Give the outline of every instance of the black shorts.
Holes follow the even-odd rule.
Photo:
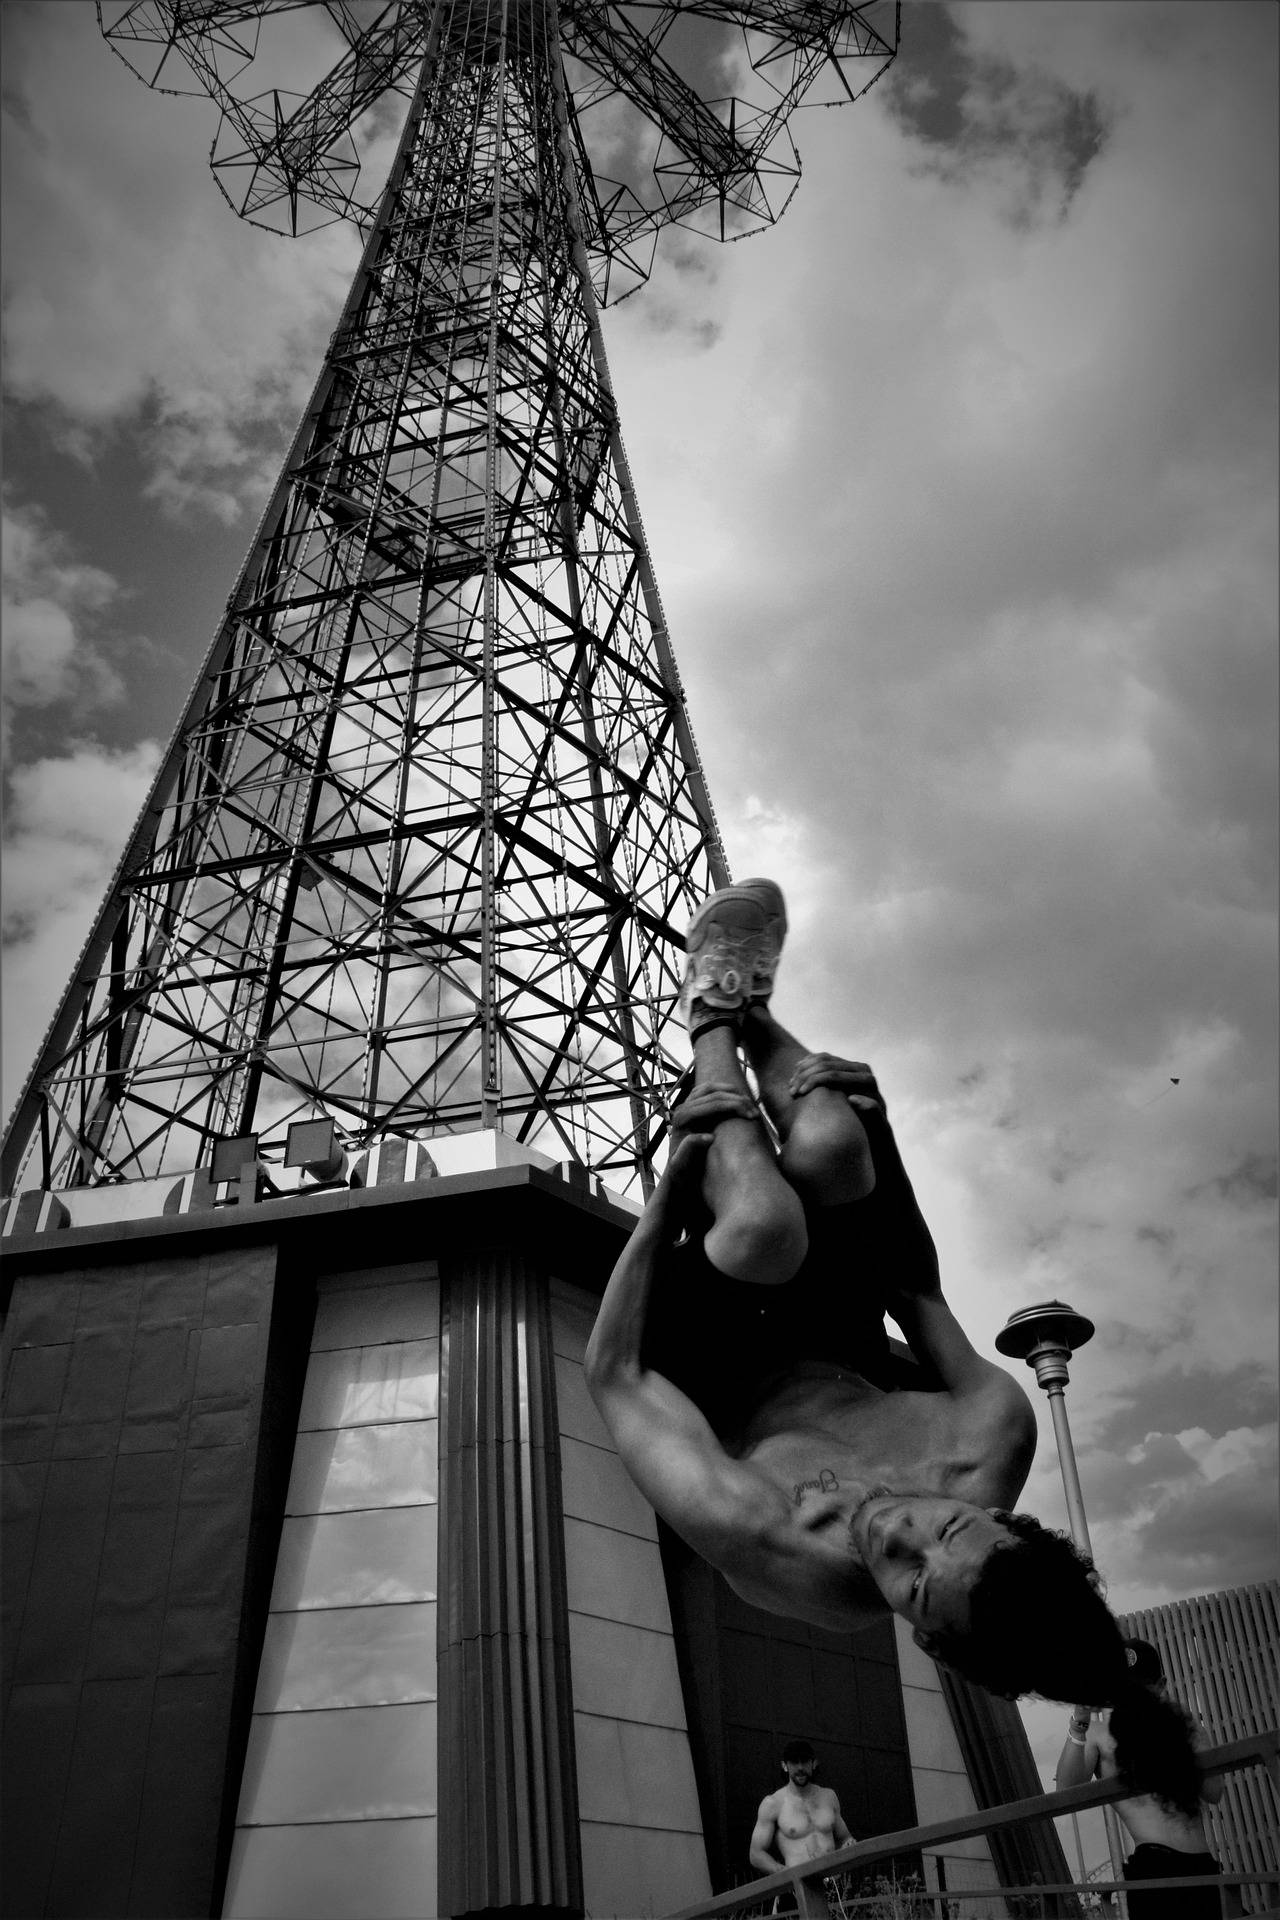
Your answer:
[[[911,1360],[893,1351],[885,1328],[883,1274],[867,1247],[865,1201],[807,1214],[809,1247],[798,1273],[782,1286],[763,1286],[726,1277],[708,1261],[700,1232],[668,1251],[656,1276],[643,1350],[644,1362],[665,1375],[697,1404],[720,1437],[730,1437],[743,1427],[769,1387],[798,1362],[816,1360],[847,1367],[882,1389],[936,1390],[942,1383]]]
[[[1194,1888],[1127,1892],[1126,1899],[1130,1920],[1219,1920],[1223,1911],[1217,1887],[1207,1887],[1202,1890]],[[1122,1871],[1125,1881],[1219,1875],[1222,1869],[1217,1859],[1209,1852],[1185,1853],[1158,1843],[1140,1843],[1124,1862]]]

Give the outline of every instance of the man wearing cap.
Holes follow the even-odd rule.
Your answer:
[[[787,1777],[784,1785],[761,1800],[750,1844],[750,1865],[761,1875],[777,1872],[781,1867],[808,1862],[851,1842],[853,1838],[842,1817],[838,1797],[832,1789],[817,1784],[813,1778],[818,1763],[812,1746],[807,1740],[792,1740],[782,1750],[781,1765]]]
[[[1219,1875],[1223,1869],[1209,1847],[1201,1812],[1192,1816],[1148,1792],[1116,1802],[1116,1811],[1135,1843],[1122,1869],[1126,1882]],[[1111,1708],[1092,1715],[1087,1708],[1076,1707],[1055,1773],[1058,1790],[1080,1785],[1093,1778],[1114,1779],[1121,1771],[1110,1726]],[[1220,1914],[1240,1914],[1243,1910],[1231,1889],[1224,1890],[1226,1905],[1220,1905],[1217,1887],[1130,1891],[1126,1896],[1130,1920],[1219,1920]],[[1158,1649],[1143,1640],[1131,1638],[1125,1641],[1126,1659],[1133,1679],[1159,1697],[1169,1697]],[[1203,1777],[1200,1789],[1202,1805],[1215,1803],[1223,1793],[1222,1779]],[[1197,1750],[1212,1744],[1202,1728],[1193,1724],[1191,1737]]]

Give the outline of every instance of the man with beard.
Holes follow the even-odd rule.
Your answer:
[[[836,1792],[815,1782],[814,1775],[818,1763],[812,1746],[806,1740],[792,1740],[782,1749],[781,1762],[787,1783],[761,1800],[750,1844],[750,1865],[763,1876],[784,1867],[809,1862],[854,1840],[842,1817]]]

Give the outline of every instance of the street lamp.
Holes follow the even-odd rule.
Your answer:
[[[1058,1300],[1023,1309],[1011,1315],[994,1341],[998,1351],[1007,1357],[1020,1358],[1035,1370],[1037,1382],[1049,1398],[1072,1539],[1092,1560],[1092,1551],[1075,1456],[1065,1406],[1065,1389],[1069,1379],[1068,1363],[1073,1352],[1087,1342],[1096,1331],[1093,1322]],[[1114,1808],[1107,1806],[1103,1811],[1113,1877],[1120,1880],[1123,1855]],[[1073,1812],[1072,1819],[1082,1874],[1084,1862],[1078,1819]],[[1123,1894],[1118,1902],[1122,1916],[1128,1909]]]
[[[1072,1538],[1077,1546],[1093,1557],[1076,1462],[1067,1417],[1064,1391],[1069,1379],[1068,1363],[1073,1352],[1094,1336],[1094,1323],[1058,1300],[1023,1309],[1010,1317],[994,1342],[1004,1356],[1020,1358],[1035,1370],[1037,1382],[1049,1397]]]

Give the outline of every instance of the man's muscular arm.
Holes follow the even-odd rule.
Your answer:
[[[776,1795],[769,1795],[760,1803],[756,1823],[751,1836],[749,1851],[749,1863],[758,1874],[765,1875],[778,1871],[786,1863],[771,1851],[775,1841],[777,1825]]]
[[[834,1840],[837,1847],[841,1847],[852,1843],[854,1838],[843,1818],[837,1795],[832,1791],[832,1804],[834,1816],[833,1831]]]
[[[1055,1772],[1055,1787],[1059,1791],[1084,1784],[1100,1771],[1100,1751],[1093,1733],[1092,1711],[1088,1706],[1078,1706],[1074,1710],[1070,1724],[1070,1731],[1064,1743]]]
[[[1210,1776],[1201,1775],[1201,1801],[1212,1806],[1221,1800],[1225,1787],[1225,1775],[1218,1774]],[[1214,1742],[1201,1722],[1193,1717],[1193,1745],[1197,1753],[1205,1751],[1214,1745]]]
[[[753,1558],[770,1525],[790,1518],[785,1497],[757,1470],[728,1456],[699,1408],[662,1375],[641,1362],[643,1338],[657,1262],[676,1235],[688,1199],[698,1180],[709,1136],[692,1134],[679,1140],[660,1181],[611,1275],[587,1349],[585,1368],[588,1387],[629,1473],[651,1504],[696,1551],[726,1571]]]

